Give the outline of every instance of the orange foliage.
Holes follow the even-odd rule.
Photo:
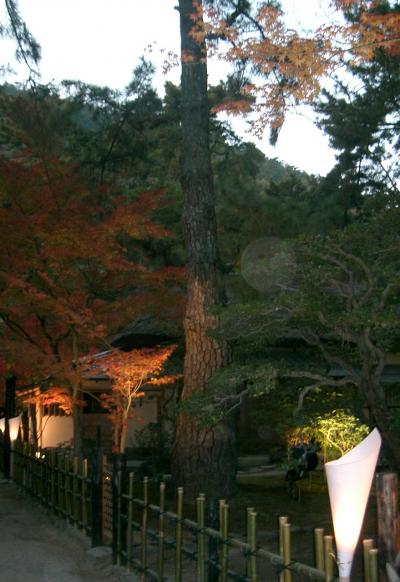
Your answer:
[[[106,191],[90,189],[80,177],[76,168],[57,159],[37,157],[27,148],[18,152],[14,159],[0,159],[0,330],[2,334],[0,357],[3,367],[28,381],[41,379],[50,375],[65,384],[75,382],[80,371],[70,365],[81,356],[107,342],[107,338],[140,314],[161,292],[165,305],[172,288],[182,273],[174,270],[151,270],[133,260],[125,247],[127,242],[168,236],[167,231],[152,221],[151,213],[161,202],[162,192],[146,192],[131,201],[118,199],[118,205],[112,203],[115,199],[114,193],[108,192],[109,201],[107,211],[101,201]]]
[[[66,415],[71,415],[73,411],[73,405],[76,404],[83,406],[85,401],[74,402],[68,390],[63,387],[50,387],[47,391],[38,393],[37,395],[29,396],[24,399],[24,404],[38,404],[42,406],[48,406],[56,404]]]
[[[132,416],[132,407],[135,401],[144,396],[143,386],[147,384],[165,384],[174,382],[179,376],[166,376],[160,377],[164,364],[176,348],[176,345],[166,347],[146,348],[125,352],[118,350],[114,350],[102,358],[100,362],[96,362],[112,381],[112,388],[110,393],[102,395],[103,406],[107,409],[114,428],[114,446],[117,452],[124,452],[126,444],[126,436],[129,420]]]
[[[377,49],[385,50],[390,55],[400,54],[400,14],[396,12],[377,14],[376,9],[381,3],[377,0],[332,0],[331,4],[338,10],[347,10],[356,7],[360,12],[359,22],[347,22],[343,25],[328,23],[320,27],[310,35],[302,35],[286,26],[283,11],[269,4],[261,4],[248,27],[244,30],[226,22],[214,6],[203,13],[199,4],[193,15],[192,37],[200,42],[207,38],[221,38],[229,42],[229,48],[219,53],[220,58],[232,62],[247,62],[259,73],[254,84],[246,87],[243,100],[238,100],[236,104],[226,102],[218,106],[215,111],[223,110],[234,114],[256,112],[257,117],[252,126],[259,137],[267,126],[280,129],[288,109],[300,103],[313,102],[320,90],[320,81],[346,62],[359,62],[373,59]],[[210,54],[218,52],[217,44],[212,41],[208,43]],[[245,97],[250,95],[253,99],[251,104]]]

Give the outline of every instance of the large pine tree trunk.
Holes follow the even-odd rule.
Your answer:
[[[384,455],[393,470],[400,473],[400,435],[398,429],[394,425],[391,412],[386,403],[384,390],[378,381],[368,378],[361,383],[361,393],[365,398],[371,411],[378,428],[382,436],[383,442],[383,449]]]
[[[210,162],[209,141],[209,121],[207,91],[207,69],[205,44],[194,40],[190,34],[194,24],[194,14],[201,21],[201,14],[194,9],[193,0],[179,0],[181,35],[182,72],[181,76],[182,94],[182,159],[181,182],[184,198],[183,228],[187,254],[187,305],[184,323],[186,350],[184,369],[184,384],[182,399],[187,399],[194,393],[204,390],[207,382],[214,372],[226,363],[228,350],[225,342],[210,337],[207,332],[218,327],[218,318],[209,312],[218,302],[217,275],[216,268],[217,248],[213,182]],[[180,415],[178,419],[173,461],[174,482],[184,486],[188,498],[201,492],[214,497],[227,497],[233,492],[235,484],[235,451],[233,426],[230,420],[219,424],[215,429],[202,429],[193,416]],[[201,2],[196,1],[196,6],[201,9]]]

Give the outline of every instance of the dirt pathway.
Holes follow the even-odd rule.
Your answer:
[[[124,569],[112,567],[109,549],[97,548],[91,550],[89,540],[74,528],[47,514],[45,509],[27,496],[19,493],[13,484],[6,481],[0,481],[0,582],[133,582],[139,579]]]

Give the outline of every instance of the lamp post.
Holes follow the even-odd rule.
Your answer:
[[[334,527],[340,582],[349,582],[355,548],[358,541],[378,457],[381,444],[381,437],[378,430],[374,429],[362,442],[339,459],[325,464],[333,523]]]

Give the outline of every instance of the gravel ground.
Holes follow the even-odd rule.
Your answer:
[[[73,527],[49,515],[44,508],[35,501],[17,491],[15,485],[7,481],[0,481],[0,582],[133,582],[139,580],[136,576],[124,569],[111,566],[110,548],[90,548],[89,540]]]

